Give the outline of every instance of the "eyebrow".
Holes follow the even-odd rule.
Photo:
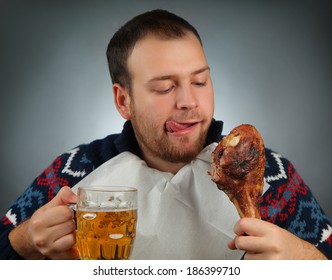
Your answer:
[[[162,76],[158,76],[151,79],[146,83],[150,83],[156,81],[160,81],[173,79],[176,76],[172,75],[166,75]],[[210,67],[209,66],[205,66],[207,67],[204,67],[200,69],[196,70],[189,75],[193,76],[199,74],[206,71],[210,71]]]

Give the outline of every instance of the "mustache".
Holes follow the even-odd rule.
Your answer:
[[[196,110],[192,110],[188,111],[182,111],[179,113],[173,116],[172,119],[177,121],[180,122],[184,122],[188,120],[202,120],[204,119],[200,112],[199,112]]]

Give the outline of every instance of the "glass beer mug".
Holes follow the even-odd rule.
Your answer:
[[[76,246],[79,252],[81,260],[97,260],[101,259],[114,260],[129,259],[133,246],[136,233],[137,213],[137,189],[126,187],[96,186],[83,186],[78,188],[78,200],[76,206],[77,231],[76,234]]]

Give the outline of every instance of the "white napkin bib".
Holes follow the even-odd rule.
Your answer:
[[[234,237],[233,228],[235,222],[239,220],[239,215],[227,196],[211,181],[211,177],[207,173],[211,167],[211,153],[218,144],[214,143],[205,148],[194,161],[184,167],[175,175],[149,168],[143,160],[129,152],[122,153],[106,162],[73,187],[75,193],[80,185],[120,185],[138,188],[138,211],[137,234],[131,259],[240,259],[244,252],[242,251],[228,249],[227,244]]]

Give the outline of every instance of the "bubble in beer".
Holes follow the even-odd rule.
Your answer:
[[[123,237],[123,234],[111,234],[108,236],[112,239],[119,239]]]
[[[83,216],[84,219],[88,220],[92,220],[96,218],[97,214],[95,213],[85,213]]]

